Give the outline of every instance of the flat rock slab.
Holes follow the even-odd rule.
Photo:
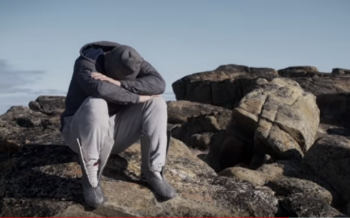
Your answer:
[[[57,216],[67,214],[74,214],[74,216],[113,216],[117,214],[135,216],[274,216],[277,212],[278,202],[271,190],[257,187],[248,182],[236,179],[217,177],[215,172],[199,159],[193,155],[189,149],[179,141],[172,138],[166,166],[166,178],[176,189],[178,196],[171,200],[163,202],[156,194],[154,194],[147,185],[139,180],[140,168],[140,145],[136,144],[121,154],[111,157],[104,172],[102,186],[109,201],[100,208],[93,210],[85,205],[80,184],[81,169],[77,162],[77,155],[72,152],[65,146],[51,146],[27,145],[17,154],[9,160],[1,164],[2,172],[0,180],[1,205],[0,216]]]

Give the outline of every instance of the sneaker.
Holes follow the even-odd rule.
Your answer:
[[[107,201],[107,199],[104,195],[103,191],[100,185],[100,181],[96,187],[92,187],[86,175],[86,174],[83,173],[82,180],[83,193],[85,201],[89,206],[96,208],[100,207],[103,203]]]
[[[103,191],[100,185],[100,180],[98,176],[99,162],[90,162],[85,165],[81,164],[82,171],[83,173],[82,177],[82,181],[83,193],[85,201],[88,205],[92,207],[97,208],[107,201],[107,199],[104,195]]]
[[[172,199],[172,198],[176,197],[176,193],[174,189],[165,179],[161,172],[156,172],[148,171],[149,170],[142,172],[141,176],[144,180],[147,184],[148,183],[159,196],[166,200]]]

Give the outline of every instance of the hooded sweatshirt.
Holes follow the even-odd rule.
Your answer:
[[[80,55],[75,61],[73,74],[71,80],[65,102],[65,110],[61,116],[61,132],[64,126],[64,117],[74,115],[75,113],[86,98],[91,97],[101,98],[107,101],[110,115],[116,114],[124,107],[131,104],[135,104],[139,102],[139,95],[153,95],[162,94],[165,90],[165,81],[155,68],[145,60],[142,62],[140,71],[135,80],[120,80],[121,86],[118,86],[109,82],[96,80],[91,77],[91,72],[97,72],[105,74],[104,63],[104,53],[112,50],[121,45],[117,43],[105,41],[100,41],[87,44],[82,47],[80,51]]]

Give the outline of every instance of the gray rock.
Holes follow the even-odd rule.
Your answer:
[[[229,119],[231,115],[231,111],[224,108],[211,105],[193,102],[185,101],[167,101],[168,119],[168,123],[175,124],[182,124],[187,122],[191,119],[198,117],[209,116],[214,116],[218,120],[218,124],[220,129],[225,129]]]
[[[333,105],[334,99],[338,99],[343,98],[336,95],[350,92],[350,76],[347,75],[348,70],[335,68],[334,72],[340,73],[320,73],[316,67],[307,66],[295,67],[291,67],[279,70],[278,73],[274,70],[269,68],[253,68],[245,66],[229,64],[221,66],[213,71],[210,71],[189,75],[173,83],[173,89],[176,96],[177,100],[185,100],[213,105],[231,109],[235,108],[239,102],[246,94],[250,92],[256,87],[258,78],[264,78],[270,81],[274,78],[281,76],[291,78],[297,82],[305,91],[310,92],[317,97],[317,103],[321,112],[321,121],[325,123],[332,122],[334,125],[338,123],[347,125],[348,120],[342,121],[339,117],[349,117],[347,110],[343,110],[341,114],[334,112],[334,116],[325,115],[330,105]]]
[[[321,122],[328,124],[335,125],[348,128],[350,127],[350,93],[336,93],[332,94],[321,94],[317,96],[317,104],[320,109],[321,113]]]
[[[350,178],[350,172],[349,168],[350,164],[350,142],[347,138],[340,136],[326,136],[318,139],[312,147],[306,154],[304,159],[305,163],[309,165],[317,174],[330,184],[331,184],[336,191],[348,202],[350,202],[350,188],[349,184]]]
[[[329,76],[327,77],[303,77],[293,78],[305,91],[313,93],[316,97],[326,94],[330,94],[343,93],[350,92],[350,77],[342,76],[337,76],[329,74]]]
[[[350,74],[350,70],[349,69],[337,68],[333,68],[332,73],[332,74],[339,75],[348,75]]]
[[[316,67],[310,66],[295,66],[293,67],[289,67],[284,69],[278,70],[278,74],[283,77],[290,77],[288,78],[297,77],[313,77],[318,75],[319,73],[318,69]]]
[[[206,104],[184,101],[177,101],[173,102],[168,102],[168,122],[170,123],[179,124],[171,128],[172,134],[173,137],[178,139],[185,143],[187,146],[199,149],[204,150],[208,149],[211,145],[215,143],[212,138],[215,134],[218,138],[220,132],[224,131],[230,119],[231,111],[223,108]]]
[[[290,197],[284,199],[280,204],[283,212],[282,212],[281,216],[298,217],[344,217],[344,214],[343,214],[334,208],[329,205],[324,201],[311,196],[300,193],[291,195]]]
[[[286,177],[281,177],[281,178],[274,180],[272,180],[265,185],[269,187],[276,193],[277,196],[282,196],[286,197],[298,193],[304,194],[313,198],[321,200],[327,203],[328,204],[332,204],[333,200],[332,194],[327,190],[321,186],[314,182],[302,179]]]
[[[59,116],[48,116],[40,112],[34,111],[26,107],[19,106],[15,106],[10,108],[6,113],[0,116],[0,152],[6,153],[10,155],[18,152],[20,147],[26,144],[43,144],[47,145],[58,144],[64,144],[64,141],[61,135],[59,130],[60,126],[60,120]]]
[[[210,133],[195,134],[190,137],[189,146],[200,149],[201,150],[206,150],[210,147],[211,143],[211,139],[212,137],[215,133],[208,132]]]
[[[217,68],[216,70],[193,74],[185,77],[173,83],[172,86],[177,100],[184,100],[209,104],[226,108],[231,109],[240,101],[243,96],[251,91],[255,87],[257,78],[273,78],[279,76],[275,70],[268,68],[251,68],[244,66],[236,65],[230,64],[232,65],[224,65]]]
[[[64,111],[65,107],[65,97],[63,96],[39,96],[35,101],[31,101],[29,104],[29,108],[35,111],[45,113],[43,114],[52,115],[59,115]]]
[[[222,171],[217,175],[221,176],[235,178],[241,179],[247,181],[248,181],[257,186],[263,186],[268,180],[263,172],[258,171],[249,169],[247,168],[235,166],[236,167],[227,168]]]

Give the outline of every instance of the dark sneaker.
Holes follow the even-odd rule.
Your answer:
[[[97,208],[107,201],[107,199],[104,195],[104,194],[99,182],[97,187],[92,187],[86,176],[83,173],[82,180],[83,193],[85,201],[88,205],[92,207]]]
[[[162,174],[158,172],[144,171],[141,176],[153,189],[156,193],[164,199],[167,200],[171,199],[175,197],[176,197],[176,193],[174,189],[165,179],[162,175]]]

